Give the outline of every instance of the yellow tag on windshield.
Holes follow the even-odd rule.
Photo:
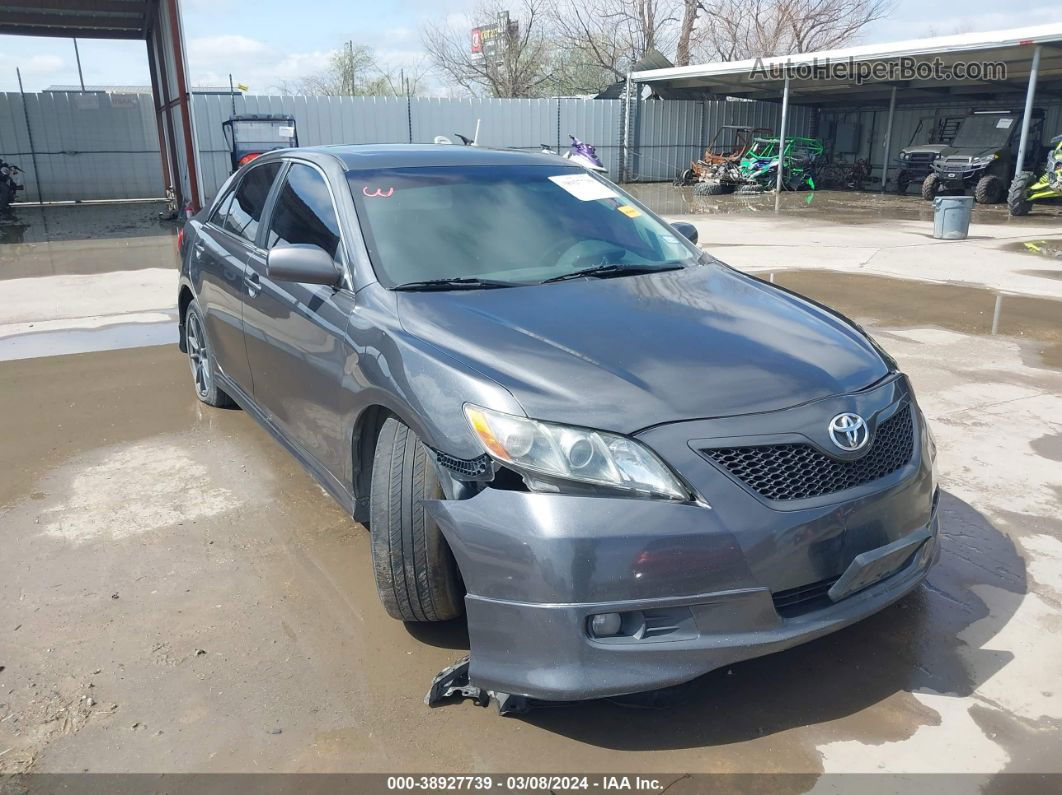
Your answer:
[[[629,217],[633,218],[641,216],[642,214],[638,209],[632,206],[626,205],[621,205],[617,207],[620,212]]]

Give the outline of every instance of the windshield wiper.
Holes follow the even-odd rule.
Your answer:
[[[589,267],[545,279],[542,283],[549,283],[584,277],[594,276],[604,278],[614,275],[633,275],[683,269],[682,265],[675,263],[658,265],[605,264]]]
[[[488,289],[519,286],[518,283],[472,277],[451,277],[419,281],[414,281],[398,285],[391,289],[398,291],[422,291],[468,289]]]

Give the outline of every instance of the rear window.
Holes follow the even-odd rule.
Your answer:
[[[235,193],[235,197],[228,209],[223,228],[232,233],[254,244],[269,191],[280,167],[277,161],[252,168],[244,176]]]
[[[580,269],[608,264],[636,266],[693,262],[698,251],[615,186],[577,167],[533,166],[419,167],[348,172],[348,182],[377,277],[388,287],[430,279],[475,278],[525,283],[536,282]]]

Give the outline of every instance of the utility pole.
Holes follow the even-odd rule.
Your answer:
[[[78,72],[81,91],[84,92],[85,88],[78,46],[77,39],[73,37],[73,41]]]
[[[347,92],[349,96],[354,96],[354,52],[352,40],[348,40],[348,56],[346,72],[347,84]]]

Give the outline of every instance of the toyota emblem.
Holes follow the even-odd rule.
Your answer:
[[[828,424],[828,432],[831,439],[836,446],[842,450],[849,452],[853,452],[863,448],[869,440],[869,429],[867,423],[861,416],[851,413],[843,413],[835,416]]]

